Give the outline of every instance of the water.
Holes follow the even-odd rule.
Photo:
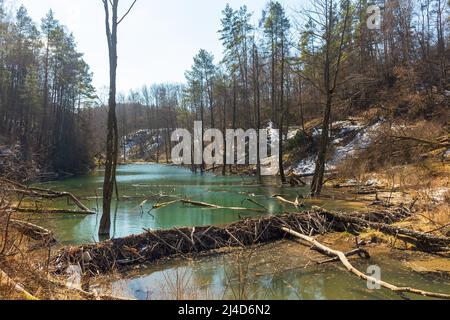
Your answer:
[[[394,299],[400,297],[385,290],[369,291],[366,284],[335,264],[297,268],[308,263],[312,254],[310,250],[296,243],[287,242],[272,244],[256,251],[248,250],[239,253],[205,257],[193,260],[184,259],[158,263],[114,279],[109,276],[99,280],[101,290],[139,299],[315,299]],[[121,200],[113,204],[113,238],[142,233],[144,229],[161,229],[185,226],[195,226],[230,223],[245,217],[256,215],[256,213],[206,209],[178,204],[149,212],[158,199],[155,194],[171,195],[159,201],[169,201],[179,197],[231,207],[259,207],[248,199],[267,207],[268,214],[282,213],[283,207],[271,197],[275,194],[281,194],[288,199],[295,199],[299,194],[307,195],[308,189],[280,187],[277,181],[269,178],[263,186],[258,185],[254,177],[223,177],[210,174],[196,175],[183,168],[161,165],[139,164],[119,167],[118,182]],[[97,232],[100,216],[55,215],[30,218],[54,231],[58,240],[63,244],[79,244],[98,241]],[[415,286],[424,290],[450,292],[449,280],[419,275],[400,265],[398,259],[382,253],[383,258],[366,261],[357,260],[356,265],[364,272],[369,265],[375,264],[382,267],[383,279],[392,281],[398,285]],[[62,181],[46,183],[44,187],[71,192],[83,199],[87,206],[101,213],[101,200],[95,198],[101,194],[104,173],[100,170],[88,175]],[[348,210],[358,208],[360,204],[352,202],[335,200],[324,200],[310,204],[322,205],[326,208]],[[43,204],[59,208],[74,208],[64,200]],[[153,196],[141,209],[140,204],[151,195]],[[321,256],[316,256],[315,260],[322,260]]]
[[[188,169],[172,166],[148,164],[138,164],[118,167],[118,183],[121,201],[113,203],[112,218],[113,222],[112,237],[120,237],[142,233],[144,229],[163,229],[186,226],[198,226],[224,224],[237,221],[242,217],[251,217],[256,213],[207,209],[180,204],[173,205],[149,212],[159,197],[154,194],[162,194],[171,196],[159,200],[162,202],[182,198],[215,204],[227,207],[248,207],[257,208],[259,206],[247,200],[250,199],[266,207],[269,214],[281,213],[283,208],[272,196],[279,193],[292,200],[299,194],[307,195],[308,189],[281,188],[274,179],[268,179],[265,186],[258,185],[254,177],[242,177],[236,176],[228,177],[216,176],[212,174],[198,175],[193,174]],[[80,244],[99,240],[97,234],[100,217],[95,215],[89,216],[66,215],[60,216],[37,218],[40,224],[55,230],[57,238],[62,244]],[[71,192],[81,198],[88,207],[101,212],[102,202],[95,197],[102,194],[103,172],[99,170],[85,176],[61,181],[46,183],[42,187]],[[353,204],[342,201],[330,201],[327,205],[336,208],[350,208]],[[47,204],[61,208],[72,208],[64,200]],[[153,195],[153,199],[146,202],[141,211],[140,205],[145,199]]]
[[[267,300],[360,300],[401,299],[400,296],[387,290],[369,290],[366,282],[348,273],[346,269],[338,263],[306,266],[311,258],[319,261],[325,259],[295,242],[280,242],[266,246],[256,251],[246,250],[242,252],[189,260],[178,260],[162,263],[131,273],[124,278],[99,282],[103,292],[141,300],[176,299],[213,299],[236,300],[244,299]],[[450,283],[448,278],[428,275],[420,275],[398,264],[402,260],[386,251],[380,252],[369,260],[353,259],[352,262],[358,270],[366,271],[369,266],[375,265],[381,267],[381,279],[401,286],[413,286],[430,291],[446,293],[450,292]],[[410,299],[419,299],[419,296],[409,295]]]

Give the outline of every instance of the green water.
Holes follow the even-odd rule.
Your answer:
[[[235,211],[206,209],[180,204],[173,205],[154,211],[149,212],[153,205],[158,201],[157,197],[147,202],[141,211],[140,204],[151,195],[160,194],[172,196],[161,199],[160,202],[169,201],[178,198],[187,198],[192,200],[211,203],[227,207],[249,207],[258,208],[257,204],[247,201],[249,199],[262,205],[269,210],[267,214],[281,213],[283,209],[277,201],[270,198],[275,194],[281,193],[293,201],[299,193],[307,195],[308,189],[279,188],[277,181],[268,178],[264,186],[257,185],[256,178],[235,176],[229,177],[216,176],[212,174],[198,175],[192,173],[188,169],[172,166],[148,164],[124,165],[118,169],[118,184],[121,201],[113,203],[112,222],[113,220],[112,237],[120,237],[142,233],[144,229],[162,229],[185,226],[199,226],[230,223],[255,214]],[[38,217],[39,223],[56,231],[57,239],[64,244],[79,244],[98,240],[97,233],[100,215],[87,216],[65,215],[66,216]],[[100,170],[86,176],[54,182],[46,183],[43,187],[70,192],[81,198],[88,207],[101,212],[102,201],[95,197],[102,194],[103,172]],[[329,202],[329,206],[346,208],[353,205],[342,201]],[[47,204],[59,208],[75,208],[67,205],[64,200]]]
[[[400,296],[387,290],[369,290],[366,282],[350,274],[338,263],[319,265],[321,266],[310,265],[305,268],[311,258],[319,260],[324,259],[312,253],[309,249],[294,242],[281,242],[266,246],[253,253],[249,249],[243,252],[202,258],[193,260],[177,260],[159,264],[134,272],[112,281],[101,282],[100,288],[104,292],[141,300],[210,299],[239,300],[343,300],[362,300],[401,299]],[[446,293],[450,292],[450,278],[432,275],[420,275],[400,265],[402,259],[387,252],[383,252],[369,260],[353,259],[352,262],[357,269],[365,271],[373,264],[381,268],[381,279],[402,286],[414,286],[423,290]],[[411,299],[418,299],[422,297],[407,295]]]
[[[308,263],[312,252],[296,243],[279,243],[270,245],[250,255],[251,251],[247,250],[240,255],[229,254],[190,260],[180,260],[158,263],[129,274],[121,275],[119,279],[101,278],[101,290],[140,299],[286,299],[394,299],[399,297],[384,290],[368,291],[365,283],[334,264],[290,270]],[[148,212],[158,200],[155,194],[173,195],[160,201],[169,201],[175,198],[184,198],[231,207],[259,207],[248,199],[263,205],[268,210],[267,214],[281,213],[283,209],[278,202],[270,198],[275,194],[282,194],[285,198],[293,200],[299,194],[307,195],[308,189],[281,187],[277,181],[269,178],[261,187],[253,177],[223,177],[210,174],[196,175],[183,168],[162,165],[138,164],[119,167],[118,182],[121,200],[114,203],[112,237],[120,237],[142,233],[144,229],[161,229],[185,226],[195,226],[230,223],[251,215],[247,212],[205,209],[178,204]],[[100,216],[55,215],[32,217],[36,222],[54,231],[58,240],[63,244],[79,244],[98,241],[97,232]],[[431,278],[420,275],[400,266],[396,258],[385,255],[382,260],[358,261],[358,265],[364,272],[370,264],[380,265],[385,280],[392,280],[395,284],[414,286],[426,290],[450,292],[450,284],[448,279]],[[101,200],[95,198],[102,193],[103,172],[99,170],[88,175],[62,181],[46,183],[44,187],[71,192],[81,198],[88,207],[101,212]],[[351,210],[359,204],[346,201],[332,200],[324,200],[315,203],[331,209]],[[60,208],[75,208],[64,201],[41,204]],[[154,196],[141,209],[140,204],[151,195]]]

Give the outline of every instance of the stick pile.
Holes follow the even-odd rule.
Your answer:
[[[94,274],[109,272],[129,266],[152,262],[176,255],[193,254],[230,247],[244,247],[281,240],[285,238],[286,234],[281,228],[285,228],[310,236],[337,231],[357,231],[367,228],[380,227],[382,232],[392,223],[402,220],[410,214],[408,209],[402,207],[384,212],[344,214],[331,212],[320,209],[299,213],[292,213],[279,216],[268,216],[257,219],[246,219],[223,227],[212,226],[153,231],[149,230],[142,234],[106,241],[101,243],[77,247],[62,248],[52,259],[55,272],[62,273],[71,265],[80,265],[84,272],[90,272]],[[450,238],[430,237],[425,239],[411,230],[390,227],[389,232],[396,230],[398,235],[405,233],[412,239],[416,235],[415,241],[425,246],[430,246],[431,251],[438,248],[449,250]]]

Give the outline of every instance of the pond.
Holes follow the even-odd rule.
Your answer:
[[[199,226],[223,224],[238,221],[242,217],[250,217],[256,214],[227,210],[206,209],[180,204],[173,205],[150,212],[151,208],[158,200],[158,194],[168,195],[175,198],[161,198],[161,202],[182,198],[229,207],[248,207],[259,208],[255,202],[264,206],[268,210],[267,214],[274,214],[281,213],[283,209],[280,205],[272,196],[276,194],[282,194],[286,197],[293,200],[299,195],[305,196],[309,193],[307,188],[298,188],[280,187],[277,181],[268,177],[263,186],[258,185],[255,177],[233,176],[222,177],[209,173],[202,175],[192,173],[189,169],[179,167],[151,164],[133,164],[119,167],[117,174],[120,201],[115,201],[112,206],[112,237],[120,237],[142,233],[144,229],[165,229],[186,226]],[[100,216],[84,216],[64,215],[66,216],[47,217],[42,224],[55,232],[59,241],[63,244],[80,244],[99,240],[97,235]],[[44,187],[73,193],[89,207],[101,213],[102,201],[96,197],[102,194],[103,178],[102,169],[88,175],[60,181],[45,183]],[[330,208],[349,209],[358,204],[336,200],[318,203]],[[50,204],[59,208],[69,208],[65,200]],[[153,201],[147,201],[141,210],[140,204],[151,196]]]
[[[400,297],[384,290],[368,290],[366,283],[351,275],[338,264],[302,267],[310,261],[311,251],[297,243],[281,242],[262,247],[256,253],[252,250],[192,259],[164,261],[118,277],[105,277],[96,283],[101,291],[139,299],[377,299],[395,299]],[[237,221],[243,217],[250,217],[256,213],[207,209],[178,204],[151,211],[152,206],[159,201],[182,198],[230,207],[258,207],[258,203],[268,209],[267,214],[278,214],[284,210],[272,196],[281,193],[286,198],[293,200],[299,195],[307,196],[308,188],[281,187],[277,180],[267,178],[263,185],[258,185],[254,177],[235,176],[223,177],[208,173],[203,175],[195,174],[184,168],[153,164],[134,164],[119,167],[118,172],[118,181],[120,200],[114,203],[112,237],[120,237],[142,233],[144,229],[163,229],[186,226],[220,225]],[[357,260],[356,264],[363,272],[371,265],[380,266],[384,280],[389,280],[398,285],[416,286],[420,289],[441,292],[450,292],[450,284],[447,278],[425,276],[414,272],[400,264],[397,258],[382,254],[369,261]],[[98,241],[97,233],[100,216],[55,215],[35,217],[39,224],[54,231],[58,240],[64,245],[72,245]],[[47,188],[70,192],[81,198],[88,207],[101,212],[101,200],[97,197],[102,194],[103,172],[99,170],[85,176],[43,184]],[[349,210],[360,208],[361,203],[330,199],[307,203],[323,206],[330,209]],[[64,199],[50,205],[60,208],[70,208]],[[159,194],[174,197],[159,199]],[[140,206],[151,195],[151,200]]]

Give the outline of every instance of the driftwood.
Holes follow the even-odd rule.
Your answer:
[[[305,241],[312,245],[316,248],[328,255],[334,256],[338,258],[348,271],[352,273],[361,279],[368,281],[379,286],[390,290],[394,292],[399,294],[408,293],[429,297],[441,299],[445,299],[450,300],[450,294],[445,294],[423,291],[418,289],[406,287],[399,287],[367,275],[356,269],[349,261],[344,253],[340,251],[334,250],[318,242],[318,241],[311,237],[303,235],[288,228],[282,228],[283,231],[295,237]]]
[[[261,213],[266,213],[267,211],[266,209],[260,208],[255,208],[233,207],[227,207],[211,204],[205,202],[191,201],[193,200],[183,199],[178,199],[172,201],[156,204],[152,207],[152,210],[160,209],[174,204],[180,203],[194,206],[212,209],[217,210],[243,211],[249,211]]]
[[[51,261],[55,272],[63,272],[71,265],[79,265],[84,267],[83,271],[89,271],[95,274],[104,272],[108,272],[130,266],[151,262],[176,255],[193,254],[231,247],[244,247],[282,240],[286,234],[280,229],[284,227],[309,235],[325,234],[329,232],[349,230],[350,225],[347,219],[338,215],[325,214],[322,210],[313,210],[308,212],[286,214],[278,216],[266,216],[254,219],[247,219],[225,226],[212,226],[174,229],[170,230],[147,231],[142,234],[106,241],[101,243],[75,247],[64,248],[55,254]],[[386,223],[398,222],[408,214],[403,207],[396,210],[383,212],[359,213],[355,214],[362,220],[363,228],[369,222],[364,219]]]
[[[278,200],[280,202],[288,204],[293,206],[298,209],[302,207],[304,207],[304,203],[300,203],[299,198],[298,196],[294,202],[288,200],[284,198],[280,195],[274,195],[273,198]]]
[[[48,189],[39,188],[33,187],[29,187],[14,181],[9,180],[4,178],[0,178],[0,180],[3,184],[2,188],[9,188],[5,191],[15,192],[23,196],[27,196],[33,198],[53,200],[62,198],[66,198],[71,201],[80,209],[82,214],[96,214],[96,212],[91,210],[87,207],[76,197],[72,194],[68,192],[59,192]],[[39,208],[33,211],[35,212],[39,212]],[[16,208],[16,212],[22,209]],[[33,209],[23,209],[31,211]],[[66,211],[62,212],[65,213]]]
[[[14,207],[10,210],[21,213],[43,214],[46,214],[50,215],[55,214],[61,214],[82,215],[92,215],[97,213],[90,211],[73,210],[69,209],[47,209],[35,208],[37,209],[31,208],[24,208]]]
[[[53,233],[46,229],[31,223],[23,221],[13,219],[9,219],[9,220],[5,217],[0,217],[0,225],[7,225],[11,228],[36,241],[42,241],[48,245],[53,245],[57,243],[57,241],[54,237]]]

